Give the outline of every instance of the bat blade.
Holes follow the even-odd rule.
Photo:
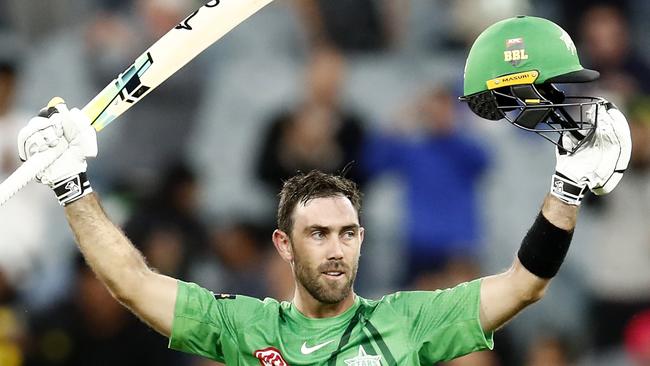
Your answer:
[[[208,47],[273,0],[212,0],[186,18],[174,28],[161,38],[146,51],[127,69],[108,85],[89,103],[82,109],[89,118],[94,128],[100,131]]]
[[[211,0],[182,21],[144,52],[132,65],[109,84],[82,109],[96,130],[100,131],[162,83],[208,47],[258,11],[274,0]],[[0,207],[33,179],[40,172],[47,168],[65,151],[54,149],[36,155],[28,160],[0,185]]]

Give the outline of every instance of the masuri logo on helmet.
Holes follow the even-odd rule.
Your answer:
[[[495,23],[482,32],[471,47],[465,67],[464,84],[464,96],[460,99],[467,102],[471,110],[479,116],[491,120],[505,119],[519,128],[535,132],[558,146],[564,134],[569,133],[577,140],[583,140],[595,130],[595,115],[587,116],[587,111],[604,102],[603,98],[567,96],[552,84],[557,83],[576,83],[596,80],[600,76],[597,71],[586,69],[580,64],[576,48],[570,36],[560,26],[546,19],[529,16],[518,16]],[[570,153],[576,150],[582,144],[576,144]]]

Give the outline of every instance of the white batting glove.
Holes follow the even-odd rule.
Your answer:
[[[92,192],[91,188],[85,173],[87,169],[86,158],[97,156],[97,143],[95,130],[90,126],[90,122],[83,112],[76,108],[69,110],[63,101],[59,99],[56,106],[50,107],[42,111],[38,116],[31,119],[26,127],[19,132],[18,139],[18,150],[21,160],[26,161],[36,154],[47,151],[60,144],[64,144],[68,147],[63,154],[51,165],[36,176],[37,180],[53,189],[61,204],[66,205]]]
[[[620,181],[629,163],[631,152],[631,139],[629,127],[626,118],[614,105],[608,102],[603,105],[597,105],[588,112],[596,121],[596,130],[582,146],[573,154],[568,154],[556,147],[556,174],[553,175],[550,193],[568,204],[579,205],[587,188],[597,195],[604,195],[612,191]],[[561,144],[569,150],[579,142],[569,134],[564,135]]]

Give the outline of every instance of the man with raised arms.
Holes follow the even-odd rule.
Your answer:
[[[493,333],[527,306],[541,299],[567,254],[582,198],[588,189],[597,194],[609,193],[621,178],[629,160],[630,140],[626,119],[611,103],[596,97],[574,102],[553,84],[594,80],[599,73],[582,68],[570,37],[553,22],[533,17],[515,17],[492,25],[475,41],[467,61],[464,100],[476,114],[488,119],[506,119],[515,126],[543,134],[551,128],[557,135],[557,164],[550,191],[508,271],[458,285],[454,288],[429,292],[397,292],[372,301],[356,295],[353,287],[365,232],[360,222],[361,194],[354,183],[342,177],[314,171],[287,179],[280,193],[277,228],[271,237],[279,255],[292,266],[296,289],[290,302],[213,293],[195,284],[164,276],[149,268],[143,256],[105,214],[85,172],[87,158],[97,154],[96,135],[79,109],[70,110],[62,103],[52,106],[30,121],[18,136],[19,153],[23,161],[62,142],[70,147],[53,165],[39,174],[38,180],[54,189],[86,261],[118,300],[169,340],[169,347],[233,365],[428,365],[493,347]]]

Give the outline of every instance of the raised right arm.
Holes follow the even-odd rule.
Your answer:
[[[85,115],[78,109],[69,110],[61,98],[56,98],[21,130],[17,139],[19,155],[24,162],[39,153],[65,143],[66,150],[55,162],[36,176],[38,181],[52,188],[61,205],[65,207],[66,216],[74,233],[79,247],[87,262],[99,278],[116,298],[138,316],[163,335],[170,337],[174,315],[177,290],[177,280],[156,273],[148,267],[143,256],[117,227],[108,219],[92,189],[85,173],[87,168],[86,158],[97,156],[97,144],[95,131]]]
[[[118,227],[109,220],[102,208],[95,194],[90,194],[66,206],[65,211],[67,219],[73,231],[78,245],[86,261],[100,279],[107,287],[116,299],[126,306],[135,314],[157,331],[168,337],[171,333],[177,290],[177,280],[157,273],[148,267],[144,258]]]

